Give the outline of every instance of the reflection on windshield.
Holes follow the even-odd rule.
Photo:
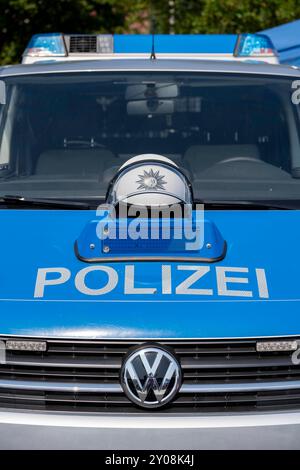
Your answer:
[[[5,78],[0,92],[2,97],[0,130],[1,134],[0,153],[0,195],[21,194],[29,197],[88,198],[104,198],[108,185],[120,166],[132,156],[150,153],[167,156],[182,168],[192,184],[195,198],[222,200],[263,200],[300,199],[300,152],[298,136],[298,109],[291,101],[291,79],[216,74],[160,73],[94,73],[41,75]]]

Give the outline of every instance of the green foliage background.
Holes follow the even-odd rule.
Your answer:
[[[38,32],[61,31],[68,33],[101,32],[133,33],[135,32],[148,33],[150,26],[149,16],[155,16],[156,32],[161,33],[168,33],[172,30],[169,23],[170,15],[170,9],[174,7],[174,20],[173,33],[225,33],[254,32],[300,18],[300,0],[294,0],[151,0],[23,0],[0,0],[0,62],[4,64],[19,62],[23,50],[31,35]]]

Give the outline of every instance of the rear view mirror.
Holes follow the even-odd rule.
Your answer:
[[[170,114],[174,113],[174,100],[168,100],[150,99],[152,100],[130,101],[127,104],[127,115],[138,115],[159,114]]]
[[[125,97],[126,100],[142,100],[155,98],[160,99],[176,98],[179,94],[178,85],[171,83],[154,83],[141,84],[133,85],[129,85],[126,90]]]

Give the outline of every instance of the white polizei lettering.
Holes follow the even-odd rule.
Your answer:
[[[172,281],[171,266],[169,265],[162,265],[162,294],[172,294]]]
[[[206,274],[210,271],[210,267],[206,266],[198,266],[182,265],[177,265],[177,270],[196,271],[176,287],[176,294],[204,295],[213,295],[213,289],[207,289],[191,288],[192,284],[193,285]]]
[[[127,294],[153,294],[157,292],[157,289],[155,288],[150,287],[146,288],[140,287],[135,287],[135,266],[133,265],[128,265],[126,266],[125,267],[125,272],[124,293]]]
[[[269,298],[269,294],[266,276],[265,270],[263,269],[258,268],[254,271],[256,271],[256,275],[257,279],[259,296],[261,298]]]
[[[102,295],[106,294],[110,292],[117,286],[118,282],[118,274],[115,269],[108,266],[92,266],[83,269],[78,272],[75,278],[75,285],[78,291],[84,294],[89,295]],[[90,273],[95,271],[104,272],[107,276],[107,280],[104,286],[96,289],[95,288],[91,288],[86,285],[86,276]]]
[[[57,267],[53,268],[39,268],[37,274],[34,295],[35,298],[42,298],[44,295],[44,290],[45,286],[51,286],[63,284],[69,280],[71,276],[71,272],[69,269],[61,267]],[[55,272],[59,276],[51,279],[47,278],[47,274]]]
[[[242,290],[233,290],[229,289],[227,285],[228,283],[243,284],[248,284],[249,282],[248,277],[228,277],[227,273],[233,272],[232,273],[238,272],[236,273],[249,273],[249,268],[229,267],[225,267],[216,267],[217,284],[218,290],[218,295],[226,296],[241,297],[252,297],[253,295],[252,291]]]
[[[211,276],[206,280],[211,282],[207,288],[200,280],[208,273],[216,278],[217,290],[216,294],[220,296],[250,298],[254,296],[263,299],[269,299],[269,288],[265,269],[255,268],[250,272],[254,282],[250,285],[250,279],[249,268],[243,267],[228,267],[220,266],[212,267],[208,265],[191,265],[187,264],[174,266],[168,264],[159,266],[161,273],[160,281],[157,275],[155,283],[152,287],[146,271],[141,280],[135,270],[142,268],[134,265],[124,265],[124,294],[146,295],[159,293],[163,295],[177,294],[181,295],[214,296],[214,284]],[[112,292],[121,280],[117,270],[107,265],[91,265],[78,271],[74,280],[75,287],[80,293],[90,296],[100,296]],[[38,268],[34,291],[34,298],[43,298],[48,291],[45,287],[49,287],[62,285],[70,281],[72,271],[63,267],[53,267],[49,268]],[[178,274],[175,270],[188,272],[181,283],[178,279]],[[94,276],[92,285],[88,278],[88,274],[98,271],[99,281]],[[248,284],[247,291],[244,285]],[[241,273],[240,277],[235,273]],[[160,288],[156,285],[160,283]]]

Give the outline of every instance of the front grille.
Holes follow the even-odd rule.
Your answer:
[[[71,35],[69,38],[69,53],[79,54],[84,53],[97,53],[97,36],[95,35]]]
[[[122,392],[119,381],[119,373],[123,358],[130,348],[145,343],[145,341],[108,341],[54,340],[47,340],[47,352],[6,351],[6,364],[0,364],[0,407],[46,410],[101,412],[145,412],[131,403]],[[155,413],[186,412],[265,410],[296,409],[300,407],[300,366],[293,365],[290,352],[260,353],[256,351],[256,340],[230,340],[184,341],[162,340],[159,344],[170,347],[177,355],[183,369],[183,385],[176,399],[171,404]]]

